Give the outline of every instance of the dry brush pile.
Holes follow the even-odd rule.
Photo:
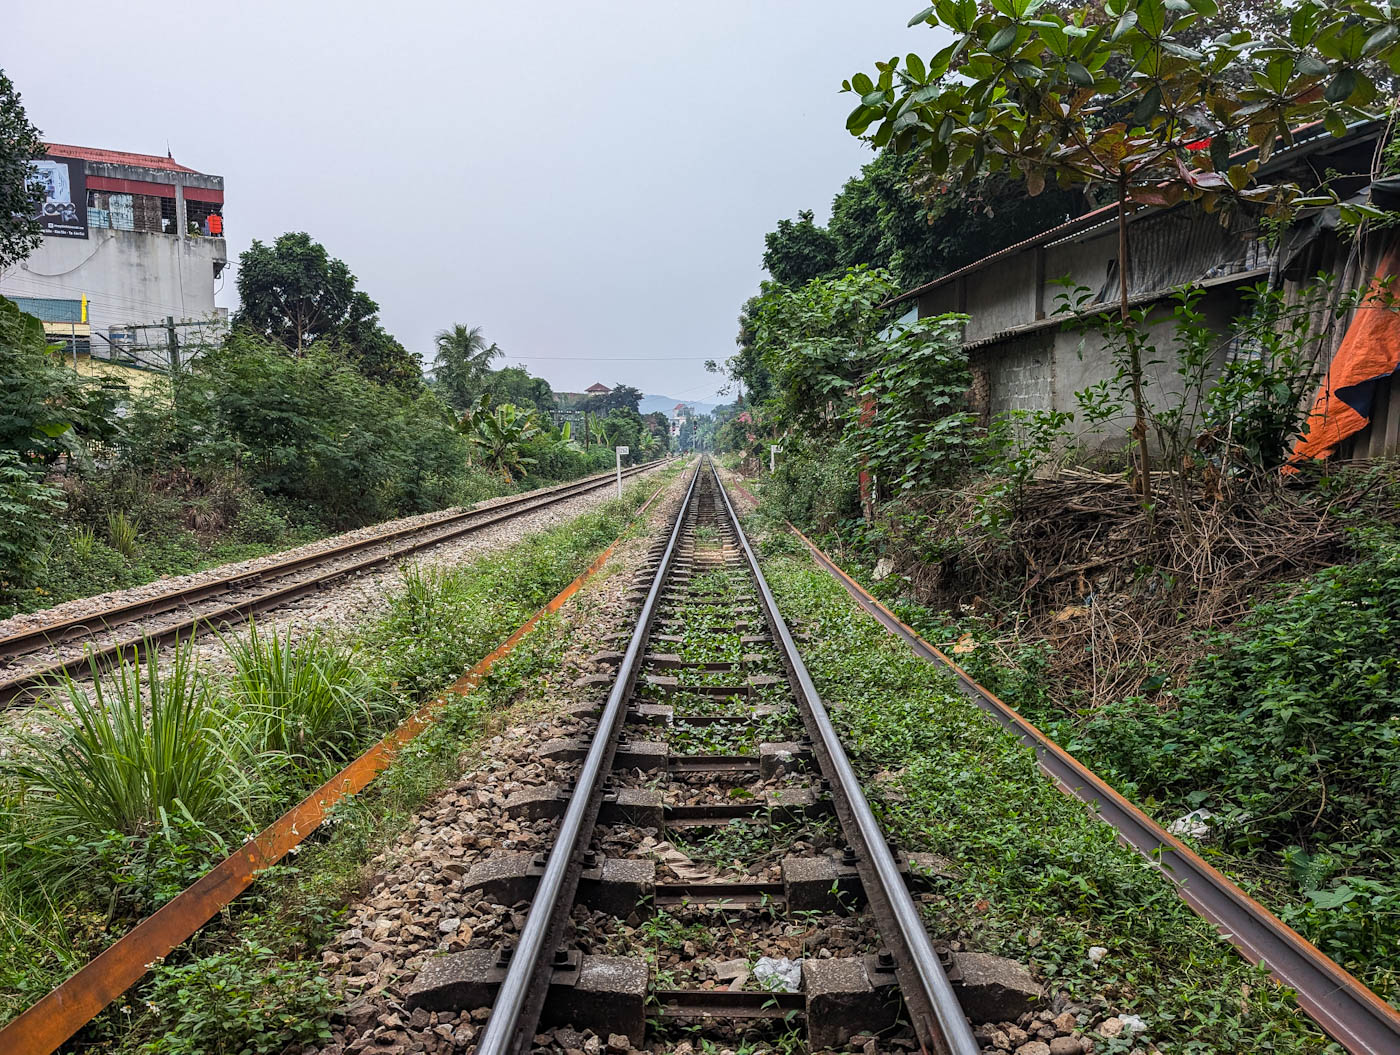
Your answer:
[[[1171,482],[1170,498],[1148,509],[1122,478],[1074,468],[1026,486],[1009,517],[998,518],[999,530],[987,529],[988,491],[982,487],[922,497],[888,512],[886,550],[914,600],[932,609],[964,613],[990,626],[990,640],[980,637],[974,646],[1010,653],[1026,642],[1045,642],[1052,651],[1043,675],[1045,687],[1060,706],[1078,711],[1182,680],[1195,652],[1188,645],[1194,635],[1232,626],[1270,586],[1345,560],[1357,522],[1400,524],[1395,492],[1400,478],[1393,467],[1302,481],[1260,480],[1223,487],[1219,481]],[[974,647],[971,638],[950,643],[955,650]]]

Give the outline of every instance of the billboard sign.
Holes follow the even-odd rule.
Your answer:
[[[53,157],[30,162],[34,173],[34,179],[43,187],[43,198],[36,216],[42,236],[51,237],[88,238],[87,196],[84,160]]]

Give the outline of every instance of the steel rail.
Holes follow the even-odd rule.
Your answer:
[[[627,527],[591,564],[498,646],[479,661],[440,696],[421,707],[369,749],[224,860],[121,937],[50,992],[0,1028],[0,1051],[7,1055],[49,1055],[91,1021],[104,1008],[144,976],[152,965],[192,936],[257,879],[258,875],[311,835],[326,818],[337,801],[362,789],[390,764],[401,748],[435,722],[449,695],[463,696],[477,687],[496,662],[509,655],[544,616],[556,612],[605,566],[632,526],[644,516],[666,488],[663,483],[631,518]]]
[[[962,692],[1034,751],[1039,767],[1067,794],[1076,797],[1116,830],[1120,839],[1157,867],[1172,884],[1183,901],[1216,927],[1248,961],[1265,967],[1276,979],[1294,991],[1299,1005],[1330,1036],[1355,1055],[1400,1055],[1400,1014],[1356,978],[1112,788],[1020,714],[970,677],[958,664],[900,620],[792,524],[788,528],[806,544],[816,562],[842,584],[858,604],[923,659],[942,665],[954,675]]]
[[[857,866],[881,936],[894,955],[896,972],[915,1033],[921,1043],[942,1055],[977,1055],[981,1052],[897,865],[817,689],[803,661],[722,482],[716,473],[716,484],[735,529],[749,569],[758,588],[761,604],[790,675],[823,774],[831,781],[832,796],[843,831],[858,852]]]
[[[630,695],[642,665],[647,638],[703,466],[697,464],[683,498],[589,748],[535,894],[534,900],[476,1049],[476,1055],[525,1055],[529,1052],[546,997],[555,954],[572,907],[586,851],[600,810],[604,779],[610,770]]]
[[[135,635],[0,682],[0,705],[40,690],[49,679],[95,668],[107,670],[123,655],[139,659],[150,647],[160,647],[229,626],[257,612],[287,604],[304,595],[318,591],[324,584],[386,564],[417,552],[614,483],[615,473],[603,478],[590,478],[587,483],[564,485],[570,489],[529,496],[529,501],[503,503],[461,514],[452,521],[478,517],[436,535],[431,532],[445,521],[399,530],[396,535],[419,533],[428,536],[354,563],[289,583],[147,634]],[[357,549],[371,548],[384,543],[383,536],[286,562],[298,566],[327,563]],[[200,584],[188,590],[162,596],[175,601],[165,611],[180,607],[178,599],[187,592],[206,599],[208,584]],[[660,461],[630,468],[626,475],[633,475],[655,467]],[[230,582],[266,576],[267,568],[260,576],[257,572],[230,578]],[[88,623],[95,617],[85,616],[71,622]]]
[[[0,659],[13,658],[46,646],[51,647],[80,636],[108,630],[127,622],[159,614],[230,591],[245,588],[409,536],[428,535],[441,528],[452,528],[464,521],[512,510],[528,511],[615,482],[616,474],[612,471],[463,510],[430,523],[400,527],[372,537],[355,540],[320,551],[283,560],[265,566],[85,614],[49,622],[0,638]],[[623,470],[626,477],[660,465],[666,458]],[[460,536],[461,530],[443,534],[443,541]],[[480,524],[470,524],[464,531],[476,530]]]

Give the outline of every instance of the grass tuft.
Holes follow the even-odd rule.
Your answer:
[[[278,752],[313,761],[347,760],[393,714],[388,704],[374,702],[370,680],[356,662],[350,650],[317,633],[292,643],[290,627],[282,637],[251,622],[246,637],[228,636],[222,640],[234,667],[228,687],[232,705],[247,728],[251,747],[259,753]]]
[[[160,829],[173,834],[176,817],[210,828],[245,810],[249,779],[240,765],[246,745],[228,730],[235,727],[197,669],[189,641],[176,647],[171,665],[163,671],[153,647],[143,661],[123,658],[114,670],[102,677],[94,660],[92,685],[82,687],[71,676],[54,686],[43,708],[39,729],[16,734],[21,748],[5,764],[20,788],[23,807],[45,829],[71,836],[99,838],[109,833],[142,837]]]

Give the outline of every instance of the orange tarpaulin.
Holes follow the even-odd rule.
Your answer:
[[[1333,454],[1340,442],[1369,425],[1375,389],[1378,383],[1400,371],[1400,314],[1389,307],[1389,281],[1400,267],[1400,245],[1385,256],[1368,293],[1354,317],[1332,361],[1303,431],[1288,461],[1294,463],[1310,458],[1323,458]]]

